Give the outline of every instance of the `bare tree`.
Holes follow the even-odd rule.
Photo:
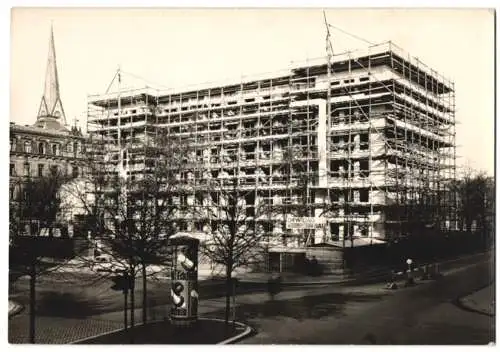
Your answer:
[[[193,154],[192,145],[188,143],[190,139],[164,135],[158,137],[155,142],[144,146],[146,161],[146,166],[141,176],[131,181],[129,195],[131,206],[131,213],[133,230],[135,234],[134,247],[134,255],[138,260],[142,273],[143,281],[142,314],[143,324],[147,321],[147,267],[154,264],[170,264],[169,257],[166,253],[166,242],[176,231],[180,217],[177,216],[179,211],[186,211],[187,204],[175,201],[189,191],[189,176],[192,169],[196,165],[192,165],[193,159],[189,157]]]
[[[37,278],[58,268],[53,261],[49,260],[54,254],[49,252],[49,246],[40,242],[42,233],[52,238],[55,234],[55,227],[62,211],[61,186],[68,181],[68,177],[56,168],[51,168],[48,174],[37,178],[28,177],[24,179],[19,179],[11,183],[11,187],[15,187],[14,195],[9,201],[10,222],[9,271],[16,276],[28,275],[30,288],[29,299],[29,343],[35,343],[36,292]],[[53,242],[50,247],[55,247]]]
[[[133,288],[139,266],[137,258],[134,257],[135,235],[130,215],[130,201],[127,196],[127,189],[131,187],[130,180],[123,176],[119,169],[122,164],[121,157],[116,160],[111,159],[112,155],[109,151],[109,140],[92,136],[88,140],[82,160],[84,172],[79,178],[65,185],[64,189],[67,196],[66,202],[72,203],[73,207],[78,208],[83,218],[82,228],[87,232],[90,246],[98,245],[99,252],[105,257],[111,258],[111,263],[97,263],[92,256],[82,255],[78,258],[97,273],[104,278],[111,277],[117,273],[129,278],[127,282],[127,290],[123,293],[128,293],[129,286]],[[131,324],[134,324],[133,304],[134,300],[133,290],[131,290],[130,298],[131,302]]]
[[[457,201],[457,212],[467,231],[472,233],[473,227],[473,223],[476,222],[478,228],[485,233],[490,233],[493,227],[494,207],[494,184],[492,179],[483,172],[467,168],[459,179],[455,180],[451,185],[451,191],[455,193]]]
[[[147,280],[156,273],[148,273],[147,268],[152,265],[165,265],[170,263],[166,248],[167,240],[176,230],[176,223],[180,220],[175,214],[183,206],[173,200],[185,192],[186,184],[185,175],[191,166],[188,159],[191,147],[188,137],[160,135],[148,140],[131,143],[122,149],[118,160],[110,159],[109,146],[106,140],[93,140],[87,151],[87,173],[69,189],[77,200],[85,214],[85,225],[94,240],[99,242],[101,254],[112,259],[114,272],[125,272],[130,281],[129,290],[130,294],[131,326],[135,324],[134,316],[135,304],[135,282],[138,275],[142,275],[142,319],[144,324],[147,320],[148,305],[147,292]],[[144,164],[139,172],[132,172],[129,164],[135,159],[140,157]],[[93,258],[81,258],[96,269],[101,269],[95,263]],[[110,273],[100,271],[101,276],[110,276]]]
[[[109,164],[104,163],[94,165],[92,172],[87,174],[87,178],[80,180],[72,189],[73,194],[84,192],[76,197],[80,200],[81,208],[88,212],[85,217],[85,228],[89,229],[92,240],[99,244],[98,248],[102,257],[109,258],[110,263],[98,263],[93,257],[81,256],[80,259],[101,276],[111,278],[118,273],[124,278],[122,288],[125,295],[125,315],[130,307],[130,324],[132,328],[135,324],[135,281],[140,268],[140,263],[135,251],[139,245],[133,216],[132,198],[127,195],[127,190],[133,186],[130,180],[115,172],[111,171]],[[130,305],[127,302],[127,296],[130,291]],[[131,335],[131,343],[134,337]],[[100,170],[95,166],[99,165]]]
[[[229,321],[230,309],[230,300],[233,290],[233,273],[237,268],[254,265],[262,260],[262,244],[265,239],[265,232],[260,230],[257,224],[265,206],[256,201],[256,189],[247,190],[239,185],[237,179],[224,176],[216,180],[205,180],[208,187],[196,190],[198,216],[204,219],[211,227],[211,234],[206,242],[201,244],[200,249],[201,253],[209,258],[214,264],[223,266],[225,270],[226,296],[225,319],[227,325]]]

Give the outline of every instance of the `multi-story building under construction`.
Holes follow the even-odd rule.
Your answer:
[[[158,91],[149,88],[109,93],[89,97],[88,124],[89,132],[106,137],[115,152],[132,141],[143,140],[158,133],[174,135],[184,134],[193,136],[195,148],[192,159],[195,170],[184,177],[196,185],[197,178],[208,177],[235,180],[240,188],[247,191],[245,199],[248,209],[265,202],[283,210],[262,220],[270,235],[270,245],[278,247],[300,247],[324,242],[336,245],[373,243],[428,229],[452,229],[456,226],[454,204],[451,193],[446,191],[448,182],[455,177],[455,104],[454,83],[389,42],[373,46],[364,52],[355,51],[294,65],[287,70],[219,85],[207,85],[181,90]],[[130,174],[145,172],[145,159],[141,151],[131,148],[127,154]],[[292,217],[297,222],[315,219],[315,230],[293,229],[287,224]],[[187,219],[184,230],[200,230],[195,219]]]

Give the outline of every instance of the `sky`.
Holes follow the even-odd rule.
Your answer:
[[[325,27],[322,9],[168,9],[14,8],[11,12],[10,75],[10,121],[22,124],[34,124],[43,91],[51,23],[53,24],[61,94],[68,124],[73,124],[76,118],[80,126],[85,127],[88,94],[105,93],[118,67],[129,74],[123,74],[124,85],[143,87],[147,84],[175,88],[206,82],[227,79],[239,81],[241,76],[287,69],[291,61],[300,61],[325,55]],[[456,138],[459,165],[465,165],[494,174],[494,13],[490,9],[458,9],[326,9],[326,16],[330,24],[373,43],[385,42],[390,40],[440,73],[455,81],[457,133]],[[332,45],[335,53],[364,48],[368,44],[332,28]]]

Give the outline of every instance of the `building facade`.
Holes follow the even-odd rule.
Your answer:
[[[195,149],[188,158],[193,170],[179,175],[188,183],[202,188],[206,179],[230,180],[245,192],[245,203],[250,213],[263,203],[282,210],[258,218],[269,235],[270,245],[279,248],[302,248],[311,244],[326,243],[336,246],[363,245],[393,239],[426,229],[453,230],[456,224],[453,196],[447,190],[448,183],[455,178],[455,110],[454,83],[389,42],[370,47],[367,52],[349,52],[295,66],[282,72],[225,84],[211,85],[183,90],[157,91],[149,89],[110,93],[89,97],[88,131],[110,141],[109,152],[117,155],[127,146],[128,173],[139,175],[147,169],[147,162],[140,148],[133,149],[134,143],[150,139],[159,134],[191,136]],[[185,224],[180,230],[191,231],[202,230],[195,217],[186,215]],[[192,204],[198,201],[194,192],[178,201]]]
[[[9,171],[10,181],[10,202],[22,201],[22,194],[23,184],[29,179],[46,176],[50,173],[51,169],[57,169],[63,174],[76,178],[81,175],[84,169],[82,161],[85,144],[85,139],[80,129],[67,126],[66,119],[60,95],[53,31],[51,30],[48,59],[45,80],[45,86],[35,123],[31,125],[20,125],[13,122],[10,123],[10,167]],[[72,214],[62,216],[68,220],[72,220]]]

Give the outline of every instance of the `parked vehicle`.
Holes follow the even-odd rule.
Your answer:
[[[121,268],[120,263],[116,262],[112,257],[103,255],[100,255],[95,257],[91,265],[91,269],[98,272],[111,272],[115,273],[120,271],[124,268]]]

